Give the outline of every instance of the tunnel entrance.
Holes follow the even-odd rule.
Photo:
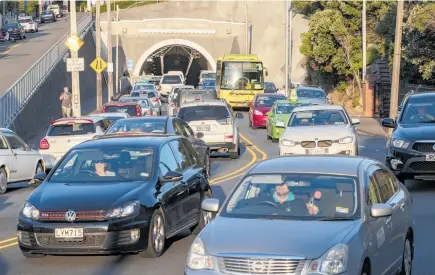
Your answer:
[[[192,85],[197,86],[199,81],[199,75],[201,70],[211,70],[209,62],[200,52],[189,46],[178,44],[174,44],[172,45],[164,46],[156,50],[149,55],[144,62],[140,71],[140,75],[145,74],[163,75],[169,71],[181,71],[184,73],[186,80],[186,85]]]

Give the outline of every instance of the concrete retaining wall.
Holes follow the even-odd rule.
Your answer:
[[[65,86],[71,87],[71,73],[66,71],[66,63],[60,61],[29,101],[19,115],[14,121],[10,128],[13,130],[26,141],[30,141],[35,142],[35,139],[39,139],[42,132],[46,130],[52,121],[61,117],[61,105],[59,99],[60,94]],[[85,43],[79,52],[79,57],[85,58],[85,71],[80,73],[80,81],[81,103],[82,115],[89,113],[96,108],[96,74],[89,65],[96,58],[95,49],[95,44],[93,40],[91,32],[88,32],[83,39]],[[107,90],[103,80],[103,101],[107,102]]]

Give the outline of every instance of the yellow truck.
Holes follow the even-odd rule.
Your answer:
[[[264,93],[264,76],[267,76],[267,69],[263,67],[263,62],[259,60],[257,55],[249,54],[229,54],[218,58],[216,69],[216,90],[219,99],[224,99],[229,103],[231,107],[249,107],[249,103],[251,103],[256,95],[260,93]]]

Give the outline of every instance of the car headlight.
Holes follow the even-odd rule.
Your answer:
[[[140,206],[140,205],[139,201],[131,201],[111,209],[106,213],[106,218],[111,219],[118,218],[122,218],[133,215],[139,212]]]
[[[297,144],[295,142],[290,140],[284,139],[281,140],[281,145],[286,146],[291,146],[289,147],[294,146]]]
[[[276,120],[275,122],[275,126],[278,127],[285,127],[284,122],[281,120]]]
[[[259,116],[263,115],[262,112],[261,112],[257,110],[255,110],[254,113],[256,115],[261,115]]]
[[[349,136],[339,139],[339,143],[341,144],[345,144],[352,143],[354,139],[352,136]]]
[[[205,247],[201,239],[197,237],[192,244],[189,251],[187,259],[187,267],[193,270],[202,270],[206,269],[209,270],[213,270],[213,260],[211,256],[207,254]]]
[[[344,244],[338,244],[329,250],[320,258],[311,262],[308,270],[308,274],[332,274],[330,275],[341,274],[347,270],[348,254],[348,246]]]
[[[401,148],[405,149],[409,146],[410,142],[402,139],[393,139],[392,144],[393,146],[397,148]]]
[[[40,216],[40,213],[38,209],[28,202],[26,202],[23,206],[21,212],[21,214],[25,217],[29,219],[36,220],[38,220]]]

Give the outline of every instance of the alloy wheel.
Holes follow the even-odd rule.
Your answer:
[[[7,186],[7,180],[6,175],[3,169],[0,169],[0,194],[1,194],[5,193]]]
[[[164,244],[165,232],[162,218],[159,214],[154,217],[152,235],[153,245],[156,252],[159,253],[163,250],[164,246]]]
[[[36,174],[40,174],[44,173],[43,168],[40,163],[39,165],[38,163],[36,170]]]

